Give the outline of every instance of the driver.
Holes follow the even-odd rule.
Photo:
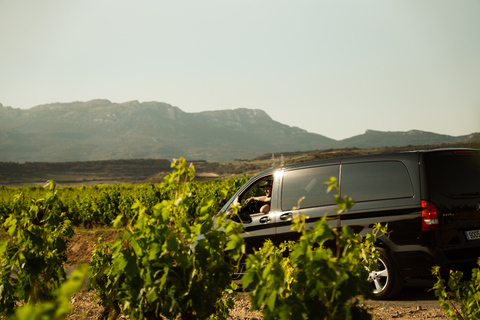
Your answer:
[[[271,197],[272,189],[272,180],[267,180],[264,184],[259,187],[264,188],[265,194],[264,196],[253,197],[246,199],[245,204],[240,210],[240,214],[268,213],[270,210]]]

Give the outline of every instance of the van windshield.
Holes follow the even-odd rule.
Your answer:
[[[427,173],[430,186],[437,192],[446,196],[453,197],[480,197],[480,155],[477,153],[469,154],[453,154],[429,159],[427,167]]]

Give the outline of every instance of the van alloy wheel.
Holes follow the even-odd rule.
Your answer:
[[[382,300],[392,298],[397,295],[400,291],[402,287],[403,283],[403,279],[399,274],[388,251],[382,248],[376,248],[380,255],[377,261],[377,270],[369,271],[368,280],[372,285],[373,292],[377,299]]]
[[[384,261],[380,258],[377,261],[377,270],[371,271],[368,276],[368,281],[372,283],[374,288],[373,290],[374,294],[378,294],[385,290],[388,284],[389,279],[388,275],[389,271]]]

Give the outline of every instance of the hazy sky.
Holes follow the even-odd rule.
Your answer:
[[[39,104],[105,99],[120,103],[132,100],[166,102],[188,112],[242,108],[263,109],[276,121],[335,139],[342,139],[364,133],[366,129],[386,131],[405,131],[416,129],[457,136],[480,131],[480,0],[376,0],[327,1],[317,0],[177,0],[173,1],[153,0],[0,0],[0,103],[15,108],[30,108]]]

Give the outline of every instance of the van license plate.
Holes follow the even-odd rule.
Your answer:
[[[468,241],[469,240],[475,240],[480,239],[480,230],[471,230],[469,231],[465,231],[465,233]]]

